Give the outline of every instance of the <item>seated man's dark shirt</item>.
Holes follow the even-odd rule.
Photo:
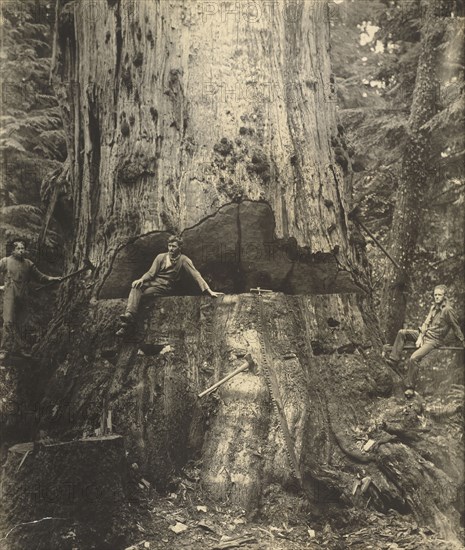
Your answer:
[[[181,277],[182,273],[186,274],[195,281],[202,292],[209,288],[206,282],[188,257],[182,254],[178,256],[175,260],[171,260],[168,253],[162,253],[156,257],[151,267],[141,278],[144,282],[144,286],[158,286],[164,288],[167,293],[171,293],[175,288]]]

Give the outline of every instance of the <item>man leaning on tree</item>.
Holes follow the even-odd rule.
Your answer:
[[[427,317],[425,321],[419,330],[411,329],[402,329],[398,331],[390,356],[387,361],[391,366],[396,367],[401,358],[401,354],[405,344],[406,340],[415,341],[416,349],[409,359],[405,393],[406,397],[412,397],[415,389],[420,361],[433,350],[442,345],[446,336],[451,329],[456,337],[464,347],[464,336],[458,323],[457,318],[447,298],[447,287],[444,285],[437,285],[434,290],[434,300]]]
[[[11,255],[0,260],[0,273],[4,275],[3,320],[3,330],[0,354],[0,359],[4,360],[8,353],[30,358],[30,354],[26,352],[23,338],[23,334],[28,312],[29,298],[29,284],[31,280],[41,283],[45,283],[62,280],[61,277],[48,276],[40,272],[32,261],[26,258],[26,242],[20,239],[13,242],[13,250]]]

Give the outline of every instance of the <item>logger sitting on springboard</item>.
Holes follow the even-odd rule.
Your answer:
[[[464,347],[464,336],[458,324],[457,318],[447,298],[447,287],[444,285],[437,285],[434,290],[434,300],[427,317],[425,321],[419,330],[411,329],[402,329],[398,331],[392,350],[387,362],[395,368],[401,359],[401,354],[405,344],[406,340],[415,341],[416,349],[408,361],[408,371],[407,373],[405,394],[407,398],[413,397],[418,373],[419,364],[422,359],[432,351],[442,345],[447,334],[451,329]]]
[[[212,291],[207,283],[188,257],[180,252],[183,244],[182,238],[178,236],[171,236],[168,240],[168,252],[157,255],[151,267],[141,278],[134,281],[129,295],[125,314],[120,315],[120,320],[122,324],[121,328],[115,333],[119,336],[124,336],[134,324],[139,305],[142,297],[151,296],[165,296],[173,294],[174,287],[179,280],[183,272],[188,274],[197,284],[202,292],[206,292],[210,296],[215,298],[222,295],[222,293]]]

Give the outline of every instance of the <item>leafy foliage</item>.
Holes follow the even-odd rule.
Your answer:
[[[346,17],[332,24],[332,62],[338,85],[339,115],[354,151],[352,158],[355,201],[360,206],[363,220],[384,245],[388,244],[408,123],[415,85],[415,76],[420,52],[422,1],[385,0],[379,2],[344,1]],[[437,45],[443,61],[437,69],[439,80],[436,97],[436,114],[421,128],[431,136],[432,152],[429,189],[425,190],[426,222],[421,229],[418,247],[414,259],[414,292],[410,298],[408,325],[421,317],[430,298],[430,288],[439,282],[449,284],[462,304],[465,297],[463,258],[463,228],[464,164],[465,144],[463,135],[464,119],[464,55],[462,46],[464,39],[463,17],[458,17],[455,2],[448,2],[448,11],[444,11],[440,19],[443,30]],[[388,259],[370,241],[368,251],[374,272],[373,283],[376,297],[381,287]]]
[[[18,235],[28,238],[29,242],[35,242],[41,226],[41,216],[36,214],[41,210],[41,185],[51,172],[59,169],[66,158],[66,146],[59,107],[49,80],[50,65],[52,50],[51,46],[54,20],[54,4],[43,0],[22,0],[17,2],[7,2],[2,4],[0,25],[3,38],[3,46],[0,58],[0,70],[2,74],[2,110],[0,120],[1,190],[3,228],[0,237],[5,249],[5,240]],[[49,235],[48,246],[55,248],[60,239],[56,232]]]

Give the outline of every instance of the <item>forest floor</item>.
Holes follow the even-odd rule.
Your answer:
[[[271,495],[267,505],[267,517],[274,517],[274,522],[259,516],[249,520],[244,510],[234,510],[224,504],[212,503],[198,496],[191,481],[184,479],[179,482],[177,491],[165,496],[147,500],[149,512],[137,525],[139,536],[135,535],[133,543],[124,550],[185,548],[191,550],[217,550],[231,548],[257,550],[291,550],[327,548],[333,550],[357,549],[390,550],[402,549],[409,550],[449,550],[465,546],[455,546],[449,541],[442,540],[429,528],[420,528],[410,516],[403,516],[391,509],[385,514],[362,508],[333,509],[329,516],[312,519],[292,509],[287,500],[283,502],[278,494]]]
[[[262,515],[256,515],[252,518],[243,510],[233,508],[226,502],[220,504],[209,499],[200,488],[200,465],[191,463],[182,470],[181,476],[175,479],[170,493],[161,495],[142,477],[137,465],[132,464],[131,487],[132,505],[118,526],[126,543],[117,550],[160,549],[218,550],[232,548],[255,550],[291,550],[327,548],[337,550],[354,549],[393,550],[397,549],[414,550],[449,550],[465,546],[453,546],[450,541],[441,540],[431,529],[419,527],[410,515],[402,515],[392,509],[384,514],[365,508],[330,506],[318,516],[302,512],[306,507],[298,505],[302,497],[288,494],[277,488],[268,490],[262,508]],[[84,541],[78,535],[74,540],[73,548],[99,548],[99,543],[91,536]],[[436,400],[430,397],[427,401],[427,408],[437,408]],[[448,403],[451,407],[454,403],[449,399]]]

